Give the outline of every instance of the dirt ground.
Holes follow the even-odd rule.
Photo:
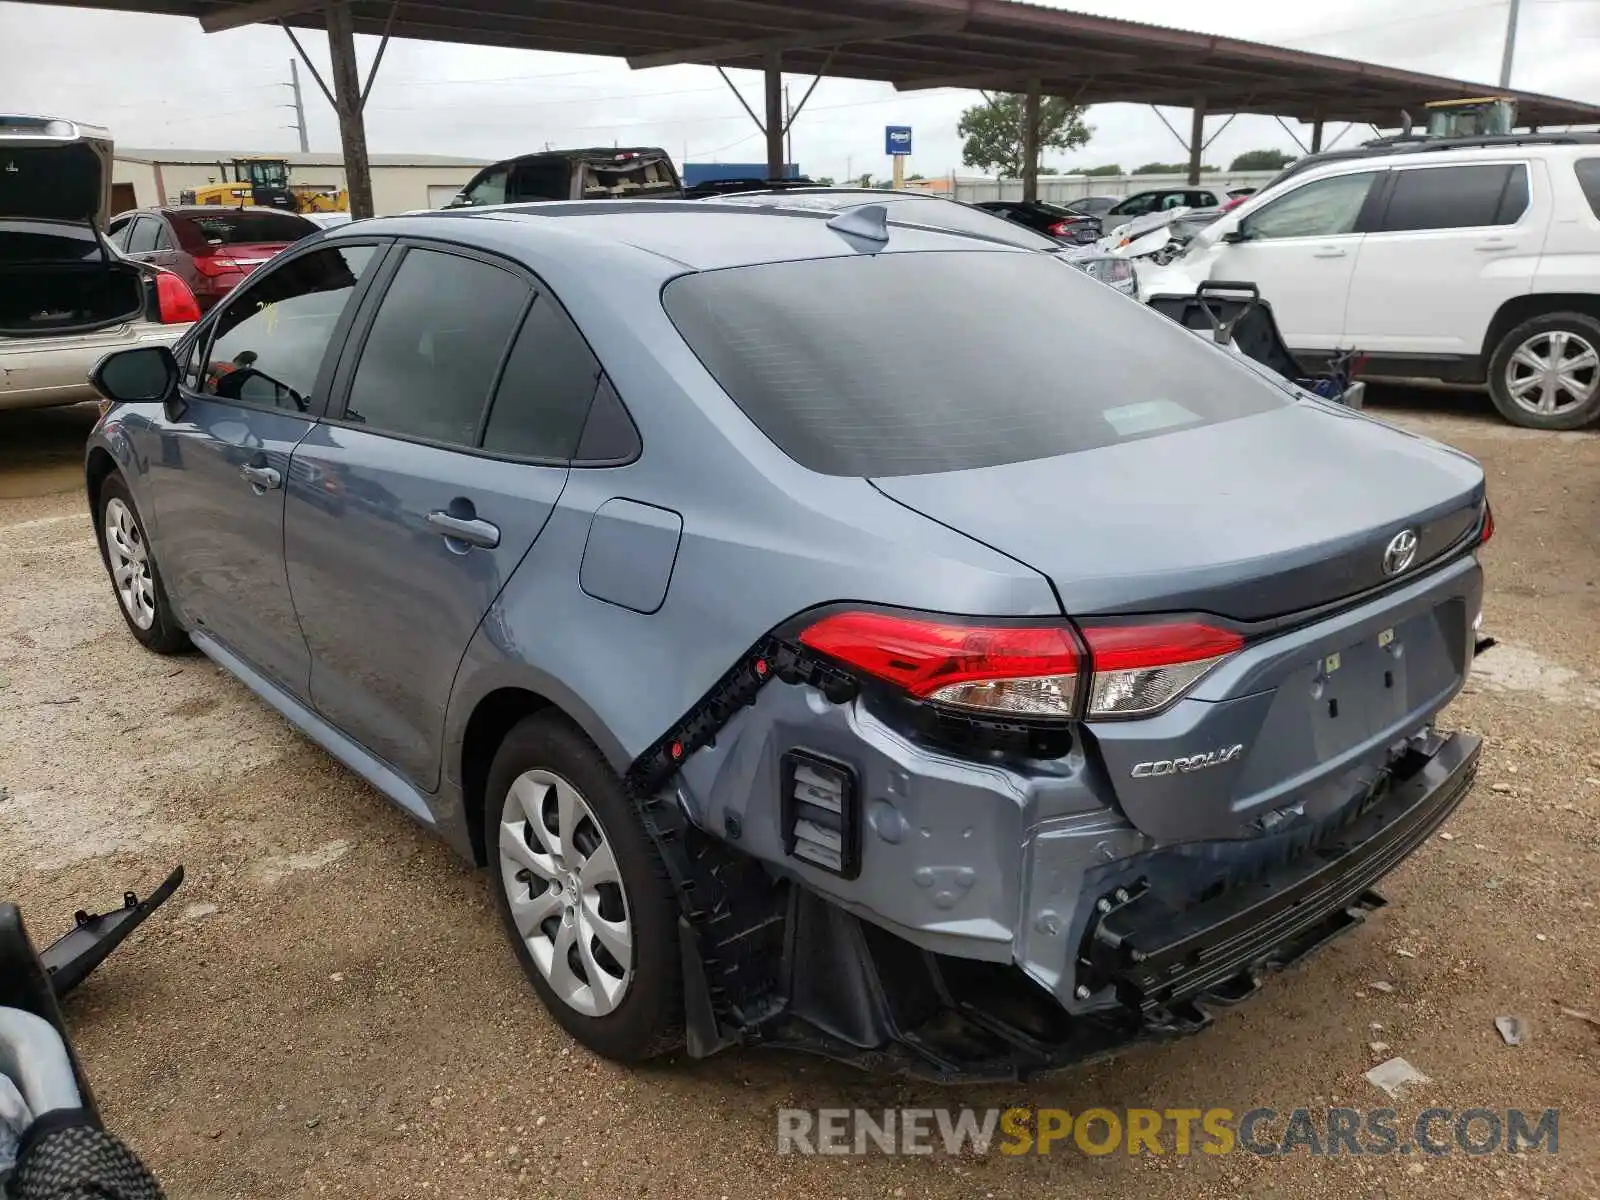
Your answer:
[[[181,893],[71,999],[67,1013],[109,1122],[147,1158],[173,1197],[933,1197],[1600,1197],[1600,1028],[1563,1014],[1562,1007],[1600,1014],[1600,434],[1543,435],[1508,428],[1474,395],[1389,390],[1381,414],[1472,453],[1486,463],[1499,531],[1487,557],[1486,630],[1501,638],[1445,721],[1487,738],[1479,786],[1447,828],[1383,885],[1392,907],[1198,1036],[1025,1086],[948,1088],[869,1078],[816,1060],[752,1051],[623,1071],[570,1044],[524,985],[492,914],[488,884],[205,659],[152,657],[125,633],[97,556],[77,474],[92,409],[0,415],[0,896],[19,899],[41,941],[61,933],[78,906],[107,907],[128,887],[146,891],[177,861],[190,871]],[[1402,1055],[1433,1080],[1394,1103],[1404,1118],[1425,1107],[1561,1109],[1559,1153],[1343,1158],[1086,1155],[811,1158],[776,1154],[776,1109],[829,1107],[1278,1108],[1390,1105],[1362,1074],[1386,1055]],[[1521,1046],[1503,1045],[1493,1019],[1518,1014],[1529,1028]]]

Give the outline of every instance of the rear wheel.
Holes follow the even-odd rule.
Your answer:
[[[521,965],[548,1010],[573,1037],[600,1055],[622,1061],[642,1061],[678,1047],[682,1041],[682,1007],[676,900],[660,856],[642,826],[621,780],[582,732],[557,715],[543,714],[522,720],[504,740],[490,772],[485,809],[485,832],[499,911]]]
[[[1490,361],[1489,378],[1491,393],[1497,409],[1512,423],[1534,429],[1569,430],[1581,428],[1600,418],[1600,321],[1579,312],[1552,313],[1531,319],[1510,331],[1499,343]]]
[[[148,649],[161,654],[175,654],[187,649],[190,643],[168,600],[155,558],[131,496],[122,478],[114,473],[104,480],[99,491],[97,522],[102,553],[120,609],[132,635]]]

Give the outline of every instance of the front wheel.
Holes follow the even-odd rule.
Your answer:
[[[579,729],[552,713],[523,719],[505,739],[490,771],[485,809],[485,833],[498,909],[523,969],[551,1015],[579,1042],[604,1057],[627,1062],[642,1061],[681,1046],[683,1037],[680,958],[676,898],[657,849],[645,831],[621,780]]]
[[[98,499],[97,527],[102,553],[123,616],[131,633],[146,648],[161,654],[176,654],[188,648],[190,643],[172,608],[144,528],[125,483],[119,475],[114,474],[103,480]]]
[[[1583,313],[1563,312],[1533,318],[1507,333],[1493,352],[1488,373],[1492,399],[1503,416],[1516,425],[1543,430],[1575,430],[1600,419],[1600,321]]]

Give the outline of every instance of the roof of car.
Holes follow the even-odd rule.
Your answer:
[[[356,222],[325,231],[331,239],[377,234],[428,236],[464,241],[485,240],[526,246],[553,255],[582,253],[582,247],[602,243],[665,259],[679,267],[700,270],[863,253],[864,245],[829,227],[833,213],[707,201],[645,200],[550,202],[457,209]],[[889,242],[876,252],[975,250],[1018,252],[1015,247],[953,232],[891,221]],[[476,238],[461,226],[476,227]]]

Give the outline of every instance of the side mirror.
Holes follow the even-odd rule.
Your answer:
[[[1220,240],[1226,244],[1239,244],[1252,240],[1252,235],[1242,228],[1236,228],[1223,234]]]
[[[176,393],[180,372],[172,351],[166,346],[147,346],[115,352],[102,359],[90,375],[90,381],[101,395],[114,402],[138,403],[143,402],[163,402]]]

